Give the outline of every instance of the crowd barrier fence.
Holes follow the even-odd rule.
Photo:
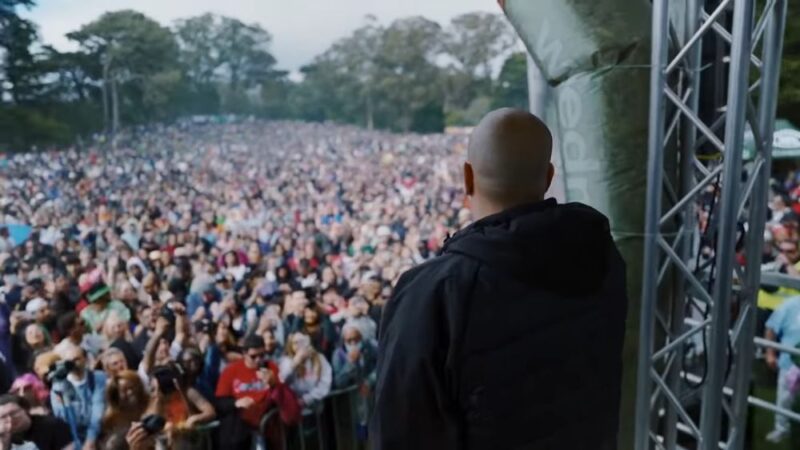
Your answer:
[[[364,410],[358,406],[361,401],[359,386],[352,386],[347,388],[332,391],[321,403],[312,409],[304,409],[300,423],[292,427],[287,427],[282,423],[277,409],[271,409],[262,419],[254,440],[256,450],[357,450],[367,448],[367,442],[365,417],[359,417],[359,412],[368,415],[369,409]],[[264,438],[269,426],[276,426],[280,431],[280,449],[269,448]]]

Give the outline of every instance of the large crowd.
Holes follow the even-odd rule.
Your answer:
[[[773,182],[772,188],[773,194],[769,206],[769,215],[765,231],[765,243],[762,258],[762,272],[776,272],[800,278],[800,171],[791,171]],[[758,295],[758,306],[759,310],[758,333],[763,335],[766,339],[776,341],[787,347],[800,350],[800,290],[785,286],[781,287],[764,285]],[[769,368],[777,373],[777,382],[776,405],[784,409],[797,411],[800,388],[800,358],[787,352],[780,352],[767,347],[761,355]],[[791,420],[783,414],[776,414],[773,428],[766,438],[770,442],[779,443],[791,438],[792,446],[800,444],[800,433],[791,434]]]
[[[211,440],[215,448],[253,448],[285,439],[285,430],[321,408],[332,390],[352,389],[358,437],[364,440],[377,356],[376,340],[383,306],[402,272],[434,256],[447,236],[471,220],[460,187],[460,171],[466,140],[464,136],[391,134],[327,124],[245,121],[237,123],[160,126],[130,130],[113,142],[60,151],[9,155],[0,166],[0,224],[23,224],[33,229],[23,242],[16,242],[9,227],[0,226],[0,392],[0,444],[0,449],[197,448],[199,439]],[[276,420],[265,427],[261,419],[273,410]]]

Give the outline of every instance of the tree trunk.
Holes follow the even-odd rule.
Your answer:
[[[371,92],[368,90],[366,97],[366,124],[368,130],[374,130],[373,104]]]
[[[103,118],[104,130],[107,134],[109,132],[109,128],[110,120],[108,99],[109,91],[108,93],[109,73],[109,63],[107,60],[103,65],[103,82],[101,88],[102,88],[103,112]]]
[[[117,79],[112,78],[111,82],[112,110],[112,135],[116,140],[116,136],[119,126],[119,104],[117,84]]]

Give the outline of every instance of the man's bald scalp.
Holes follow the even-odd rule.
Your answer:
[[[468,151],[468,161],[472,166],[475,177],[475,190],[493,200],[502,202],[509,201],[514,202],[526,197],[543,196],[547,188],[552,146],[552,136],[546,125],[537,117],[526,111],[508,108],[504,108],[492,112],[485,116],[473,131],[470,139]]]

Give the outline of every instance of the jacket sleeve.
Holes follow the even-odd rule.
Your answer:
[[[204,382],[209,386],[216,388],[216,385],[219,379],[219,370],[222,357],[219,349],[214,343],[206,349],[204,356],[204,363],[200,378]]]
[[[88,376],[95,376],[95,386],[91,396],[91,413],[89,426],[87,430],[87,439],[95,441],[98,439],[101,431],[101,424],[105,407],[105,398],[106,376],[101,372],[88,373]]]
[[[303,401],[307,404],[323,400],[327,396],[330,391],[332,379],[332,370],[330,365],[323,355],[319,354],[318,356],[321,364],[321,371],[319,380],[309,392],[303,396]]]
[[[451,349],[451,325],[448,316],[445,299],[449,296],[444,281],[437,281],[438,277],[429,273],[437,270],[421,266],[402,276],[386,308],[381,325],[375,403],[375,410],[369,427],[373,450],[413,449],[418,450],[455,450],[463,447],[460,443],[461,429],[452,372],[447,363]]]
[[[357,372],[358,368],[355,364],[351,363],[347,356],[341,349],[337,349],[333,358],[334,382],[334,386],[338,388],[345,388],[355,384],[357,377]]]

